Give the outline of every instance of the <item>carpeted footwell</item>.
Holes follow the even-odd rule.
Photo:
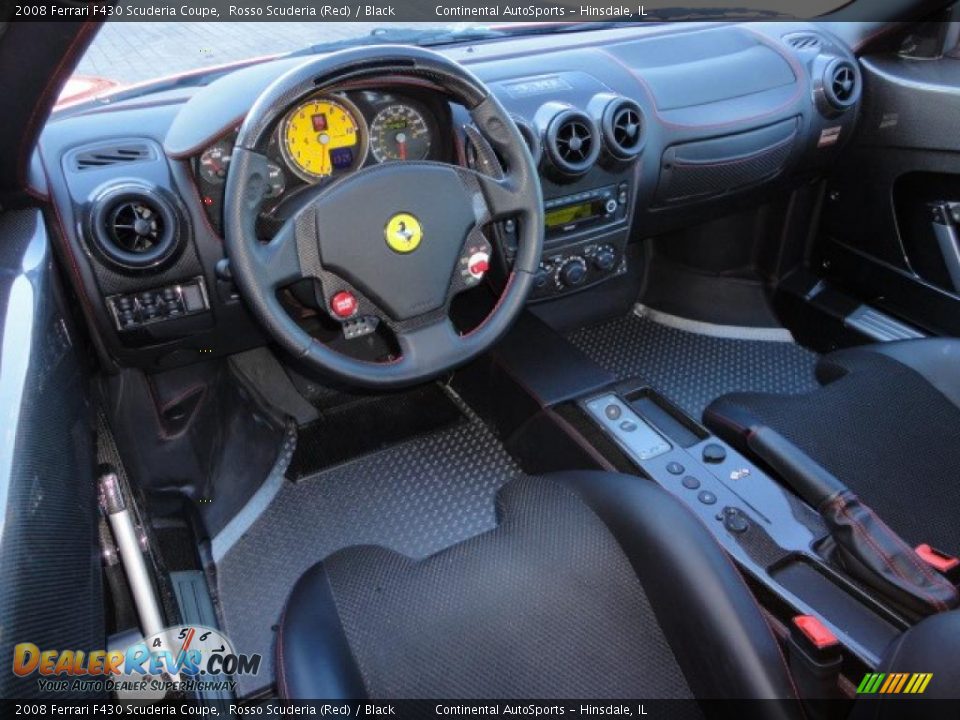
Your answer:
[[[818,388],[814,375],[814,368],[818,355],[793,343],[723,338],[693,333],[666,326],[635,314],[631,314],[608,323],[575,331],[567,338],[597,363],[622,379],[642,378],[699,421],[705,408],[713,399],[729,392],[746,391],[781,393],[802,393]]]
[[[334,551],[353,545],[381,545],[414,558],[422,558],[495,527],[495,496],[499,487],[521,473],[493,435],[478,420],[471,420],[405,442],[292,482],[285,480],[272,502],[218,563],[217,578],[224,628],[238,652],[259,653],[264,657],[258,677],[238,677],[237,695],[244,696],[273,684],[274,629],[292,586],[304,571]]]

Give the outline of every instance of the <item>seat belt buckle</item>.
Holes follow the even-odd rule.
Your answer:
[[[824,625],[820,619],[812,615],[798,615],[792,618],[792,634],[800,640],[805,649],[819,658],[835,654],[839,649],[839,642],[835,635]]]
[[[842,647],[838,639],[820,619],[812,615],[797,615],[791,619],[790,634],[787,644],[791,672],[797,682],[801,699],[810,700],[836,699],[842,697],[839,685],[839,679],[843,662]]]
[[[932,547],[928,544],[920,544],[914,548],[917,555],[928,565],[943,575],[951,582],[956,585],[960,582],[960,559],[949,555],[944,552]]]

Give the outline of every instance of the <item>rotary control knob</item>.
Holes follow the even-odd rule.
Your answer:
[[[614,269],[617,260],[615,251],[613,247],[609,245],[601,245],[596,251],[593,257],[593,263],[596,268],[603,272],[608,272]]]
[[[548,286],[550,278],[550,274],[548,269],[544,265],[540,265],[533,277],[533,285],[535,290],[541,290]]]
[[[573,287],[581,284],[585,281],[588,269],[585,260],[580,257],[571,257],[564,261],[557,270],[556,280],[560,287]]]

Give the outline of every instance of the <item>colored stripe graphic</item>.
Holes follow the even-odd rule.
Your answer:
[[[896,678],[896,674],[890,674],[887,678],[881,687],[880,686],[879,692],[882,694],[886,693],[892,681]]]
[[[932,678],[932,673],[866,673],[856,690],[857,694],[922,694],[926,689]]]
[[[898,681],[895,687],[891,689],[891,693],[900,693],[903,687],[907,681],[910,676],[910,673],[901,673]]]

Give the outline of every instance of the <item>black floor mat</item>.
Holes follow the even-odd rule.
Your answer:
[[[818,355],[793,343],[721,338],[683,331],[632,314],[609,323],[576,331],[568,339],[601,366],[623,379],[642,378],[699,421],[705,408],[716,397],[734,391],[751,391],[781,393],[800,393],[818,388],[813,372]]]
[[[418,437],[293,482],[287,480],[269,505],[241,538],[226,553],[217,568],[218,590],[226,632],[238,652],[259,653],[264,657],[258,677],[239,677],[238,694],[247,695],[273,683],[274,629],[291,588],[304,571],[334,551],[356,544],[380,544],[412,557],[423,557],[495,527],[494,497],[500,486],[521,473],[493,435],[478,420],[468,419],[436,432]]]
[[[296,449],[287,472],[287,478],[298,479],[353,458],[453,425],[466,419],[452,399],[436,384],[428,384],[406,392],[352,398],[349,402],[323,410],[319,419],[299,429]]]

